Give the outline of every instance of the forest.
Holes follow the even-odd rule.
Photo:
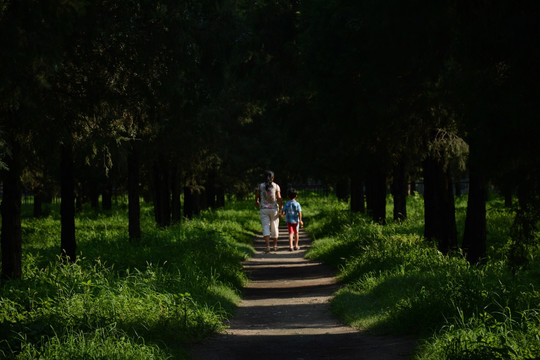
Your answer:
[[[31,233],[46,231],[48,218],[58,223],[47,261],[75,265],[90,253],[81,216],[91,210],[96,218],[123,212],[113,235],[127,246],[115,256],[127,255],[128,246],[142,246],[161,231],[186,231],[204,217],[230,204],[251,198],[264,170],[272,168],[281,187],[315,184],[331,191],[347,208],[347,212],[364,217],[381,227],[408,222],[411,196],[422,192],[421,238],[434,244],[443,256],[461,255],[471,267],[490,263],[487,203],[494,196],[500,196],[511,219],[503,233],[507,236],[505,265],[513,275],[538,266],[540,203],[540,12],[535,1],[395,0],[370,1],[320,0],[95,0],[0,0],[0,82],[1,282],[3,289],[32,276],[37,265],[26,252]],[[462,225],[456,217],[456,197],[466,196]],[[190,302],[191,295],[179,296],[177,301]],[[235,260],[243,256],[232,251]]]

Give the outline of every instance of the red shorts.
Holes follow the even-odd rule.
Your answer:
[[[298,233],[298,223],[287,223],[287,228],[289,233]]]

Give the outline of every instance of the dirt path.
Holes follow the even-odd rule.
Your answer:
[[[223,333],[214,335],[201,344],[194,346],[192,353],[194,359],[199,360],[255,359],[259,360],[274,359],[351,359],[382,360],[407,359],[415,344],[412,339],[369,335],[342,324],[332,317],[329,307],[329,300],[338,287],[332,269],[316,261],[304,259],[305,252],[312,242],[303,230],[300,235],[301,251],[289,252],[286,228],[280,228],[279,248],[277,252],[263,253],[265,247],[263,237],[258,237],[254,243],[257,253],[249,260],[243,263],[250,279],[236,314],[231,320],[230,327]]]

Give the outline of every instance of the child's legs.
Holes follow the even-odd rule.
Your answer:
[[[290,232],[289,235],[289,247],[292,248],[293,248],[293,243],[294,233]]]
[[[292,249],[293,245],[293,242],[295,238],[296,235],[296,237],[298,236],[297,232],[298,226],[298,224],[294,223],[287,223],[287,226],[289,234],[289,245]]]

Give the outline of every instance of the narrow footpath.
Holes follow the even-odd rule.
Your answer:
[[[408,359],[416,343],[409,338],[370,335],[339,323],[332,315],[330,311],[329,301],[332,295],[339,287],[332,269],[316,261],[303,258],[312,241],[302,229],[300,235],[300,251],[288,251],[288,235],[285,227],[281,227],[277,252],[264,253],[265,245],[262,236],[256,237],[254,245],[257,253],[250,259],[243,263],[250,280],[243,292],[243,298],[227,330],[208,339],[192,348],[192,355],[194,360],[293,359],[352,359],[381,360]]]

